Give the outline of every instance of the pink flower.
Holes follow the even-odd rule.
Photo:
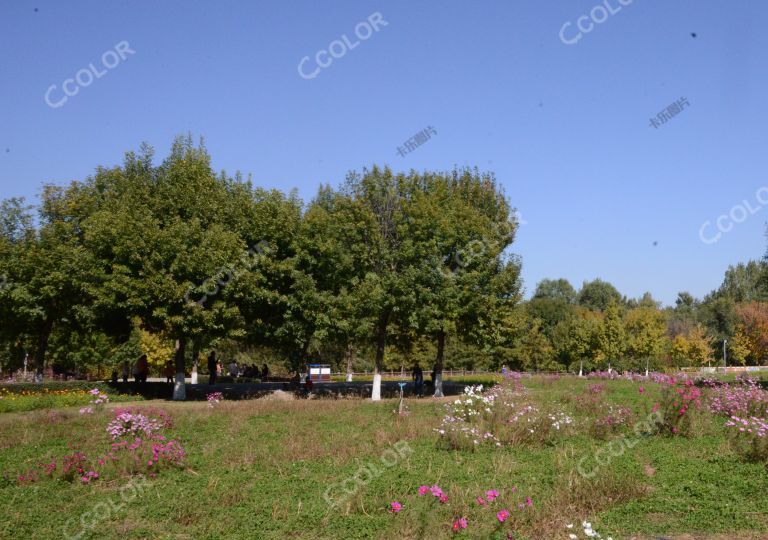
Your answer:
[[[652,411],[653,413],[657,412],[660,406],[658,403],[653,406]]]
[[[497,498],[498,496],[498,491],[496,490],[489,490],[485,492],[489,502],[491,502]]]
[[[515,486],[514,485],[511,489],[511,490],[513,493],[517,492],[517,489],[519,489]]]
[[[459,530],[467,528],[467,519],[463,517],[453,522],[452,528],[454,532],[458,532]]]
[[[391,506],[390,512],[394,513],[398,513],[402,508],[402,504],[397,501],[392,501]]]
[[[481,505],[485,506],[487,503],[483,497],[477,497],[477,499],[476,500],[479,505]]]
[[[420,496],[423,496],[427,494],[430,490],[429,486],[423,485],[421,487],[420,485],[418,492]]]
[[[531,498],[530,497],[526,497],[526,505],[530,507],[531,506],[533,505],[533,502]]]
[[[642,386],[640,386],[639,389],[639,393],[641,393],[641,394],[645,392],[645,388]]]
[[[443,494],[443,492],[439,486],[435,485],[433,485],[430,489],[431,494],[436,497],[441,497]]]
[[[448,502],[448,498],[445,494],[441,494],[439,498],[439,501],[442,503],[446,503]]]
[[[508,510],[504,509],[497,513],[497,517],[498,521],[502,523],[506,521],[509,516],[509,514]]]

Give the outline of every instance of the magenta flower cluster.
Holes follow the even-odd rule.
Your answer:
[[[431,486],[427,485],[423,485],[418,488],[418,497],[424,497],[429,495],[443,504],[447,504],[449,500],[447,494],[436,484]],[[500,494],[498,490],[494,489],[490,489],[485,491],[482,495],[476,497],[475,501],[480,507],[489,508],[495,503],[493,502],[500,500]],[[469,519],[465,516],[456,516],[451,523],[451,530],[456,533],[460,532],[469,527]],[[509,508],[499,507],[500,505],[496,507],[496,526],[499,527],[503,524],[508,521],[512,514]],[[516,504],[520,511],[533,506],[533,501],[531,497],[526,497],[523,502]],[[392,501],[388,510],[391,513],[398,513],[403,509],[403,505],[398,501]],[[517,487],[510,488],[510,493],[517,493]]]
[[[220,392],[213,392],[206,395],[209,408],[213,408],[215,405],[224,400],[224,395]]]
[[[136,438],[132,441],[125,440],[111,444],[111,450],[104,459],[120,463],[123,468],[134,472],[147,470],[150,477],[155,477],[161,466],[166,465],[181,467],[186,454],[180,443],[175,440],[167,440],[163,435],[153,435],[148,438]]]
[[[438,499],[442,503],[448,503],[448,497],[437,484],[430,487],[425,485],[420,486],[418,492],[419,496],[423,496],[429,493],[434,497]]]
[[[139,413],[123,412],[116,416],[116,418],[108,424],[106,430],[111,436],[114,441],[125,436],[133,436],[140,435],[149,436],[161,429],[161,424],[158,420],[151,418]]]
[[[72,481],[78,478],[82,484],[89,484],[111,471],[119,476],[145,473],[154,478],[162,467],[182,467],[186,454],[179,441],[168,439],[158,431],[173,424],[169,415],[162,410],[161,418],[150,417],[138,412],[123,409],[118,411],[114,420],[110,422],[106,429],[113,441],[108,453],[94,460],[79,451],[63,456],[60,469],[56,459],[38,464],[38,468],[50,479],[59,471],[62,480]],[[38,481],[39,470],[32,470],[18,476],[19,483]]]

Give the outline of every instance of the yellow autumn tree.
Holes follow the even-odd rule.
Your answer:
[[[729,342],[729,356],[731,364],[735,364],[746,365],[754,347],[754,345],[746,334],[743,325],[738,325],[736,328],[736,332]]]
[[[666,335],[667,328],[664,313],[654,308],[642,307],[628,311],[624,321],[628,343],[628,353],[635,358],[658,357],[663,352],[668,343]]]
[[[680,334],[673,339],[670,354],[673,364],[677,367],[706,365],[711,362],[712,358],[711,340],[707,334],[705,329],[700,325],[692,326],[685,334]]]
[[[670,356],[674,367],[684,367],[688,362],[688,357],[689,343],[686,337],[682,333],[673,339],[670,351]]]
[[[698,324],[689,331],[687,338],[689,344],[688,351],[689,358],[693,365],[704,365],[710,363],[712,359],[712,355],[711,340],[706,331],[702,326]]]
[[[140,328],[139,333],[139,344],[142,355],[146,353],[151,372],[160,372],[165,363],[173,358],[174,350],[173,344],[171,340],[160,334],[152,333]]]

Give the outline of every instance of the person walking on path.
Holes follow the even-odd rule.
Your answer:
[[[174,365],[170,360],[165,363],[164,370],[164,374],[166,378],[166,383],[173,383],[175,374]]]
[[[423,395],[424,381],[423,372],[419,365],[415,365],[413,369],[412,377],[414,382],[415,388],[415,393],[420,397],[424,396]]]
[[[209,355],[207,362],[209,374],[209,384],[214,385],[216,381],[218,373],[218,364],[216,358],[216,353],[214,349]]]
[[[136,381],[142,383],[146,383],[147,381],[149,368],[148,365],[148,359],[146,354],[142,354],[138,360],[136,366],[137,376]]]
[[[228,367],[230,377],[235,378],[239,377],[240,372],[239,367],[236,361],[233,359],[230,363]]]

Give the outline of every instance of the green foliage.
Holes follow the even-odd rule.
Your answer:
[[[208,151],[187,137],[177,138],[162,163],[154,164],[154,151],[147,145],[126,154],[122,167],[98,168],[91,178],[65,186],[44,187],[36,228],[22,199],[11,199],[0,204],[0,301],[0,338],[9,365],[18,360],[19,350],[32,352],[40,370],[46,361],[60,369],[99,372],[148,352],[152,364],[164,364],[175,341],[177,371],[183,371],[193,355],[224,340],[238,343],[241,350],[264,346],[290,370],[297,370],[311,357],[320,357],[335,365],[357,353],[374,356],[374,367],[383,368],[387,351],[408,356],[418,341],[431,340],[440,344],[426,364],[445,360],[447,339],[461,345],[463,353],[447,361],[470,366],[495,364],[486,346],[505,311],[519,302],[519,262],[508,252],[517,226],[509,205],[492,175],[472,170],[399,174],[378,167],[351,174],[338,190],[323,186],[307,208],[296,195],[254,188],[250,181],[213,172]]]
[[[598,346],[597,357],[598,361],[608,362],[620,360],[627,348],[626,331],[617,304],[612,304],[605,309],[605,313],[600,330],[597,337],[597,342]]]
[[[574,317],[576,312],[576,292],[567,280],[548,280],[544,279],[538,284],[533,296],[527,304],[527,309],[531,317],[540,319],[543,330],[549,339],[552,340],[555,328],[560,324]]]
[[[559,370],[561,366],[555,362],[555,352],[543,332],[541,320],[534,318],[529,320],[516,347],[513,349],[512,358],[515,361],[514,366],[524,370],[543,371],[555,371]]]
[[[578,304],[586,308],[597,311],[605,311],[613,304],[619,305],[622,301],[622,296],[613,285],[600,279],[596,279],[590,282],[585,282],[578,294]]]

